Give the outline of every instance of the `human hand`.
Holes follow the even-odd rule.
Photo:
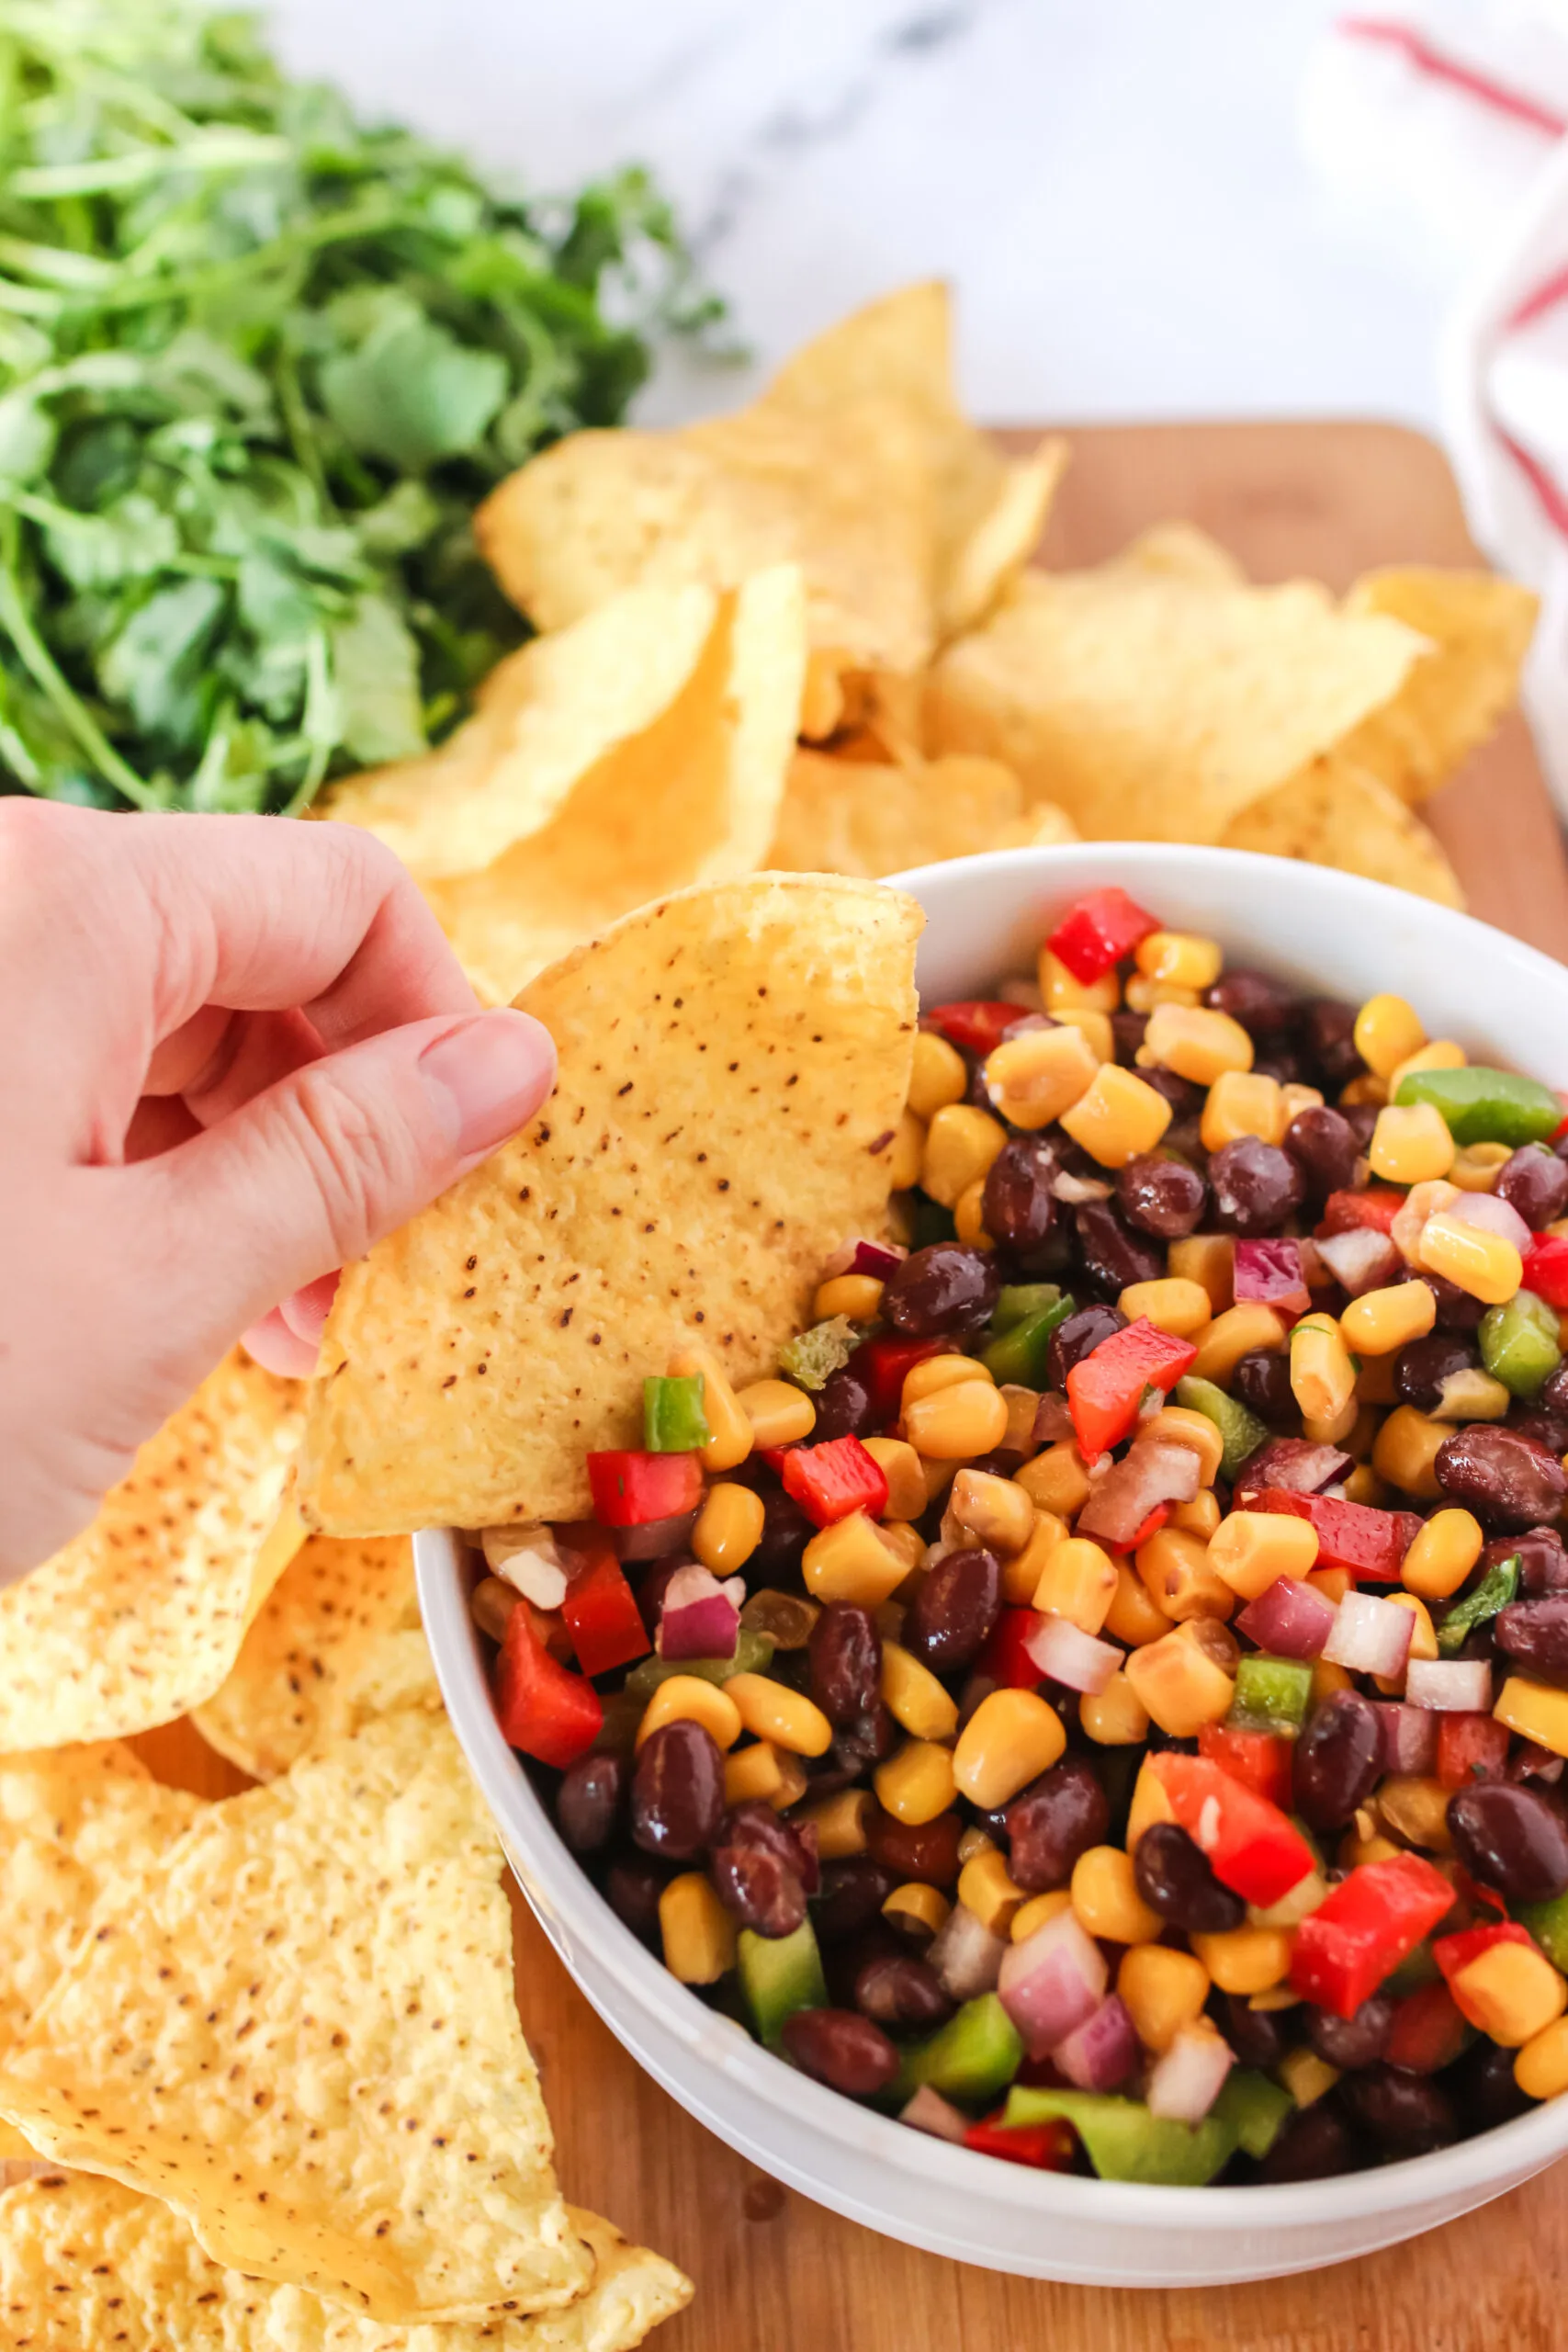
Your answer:
[[[9,797],[0,802],[0,1583],[39,1563],[86,1523],[137,1451],[243,1332],[257,1359],[277,1372],[309,1372],[338,1267],[406,1220],[524,1124],[554,1082],[554,1046],[539,1023],[509,1010],[481,1012],[434,920],[401,865],[370,836],[348,827],[249,817],[118,816]]]

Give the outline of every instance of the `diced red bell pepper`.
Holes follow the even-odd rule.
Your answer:
[[[977,1660],[976,1670],[980,1677],[1000,1687],[1034,1689],[1043,1678],[1030,1654],[1026,1645],[1045,1622],[1043,1613],[1028,1607],[1004,1607]]]
[[[512,1747],[558,1769],[565,1769],[591,1747],[604,1724],[602,1701],[588,1680],[559,1664],[539,1644],[522,1608],[510,1615],[495,1670],[496,1712],[502,1736]]]
[[[1495,1945],[1507,1943],[1529,1945],[1533,1939],[1520,1923],[1504,1920],[1471,1928],[1436,1939],[1432,1948],[1434,1959],[1450,1985],[1472,1962]]]
[[[940,1353],[953,1351],[953,1341],[944,1338],[908,1340],[882,1337],[865,1342],[852,1354],[848,1366],[869,1389],[875,1428],[884,1429],[892,1424],[899,1416],[904,1381],[914,1365]]]
[[[1216,1723],[1201,1725],[1198,1736],[1199,1754],[1287,1813],[1292,1801],[1292,1741],[1284,1736],[1254,1729],[1226,1727]]]
[[[1316,1867],[1313,1850],[1281,1808],[1206,1757],[1163,1751],[1148,1756],[1148,1766],[1162,1784],[1177,1821],[1205,1854],[1217,1879],[1249,1903],[1265,1909],[1278,1902]]]
[[[963,2144],[977,2152],[1036,2168],[1064,2170],[1070,2168],[1075,2154],[1076,2136],[1071,2125],[1057,2118],[1033,2125],[1008,2127],[999,2120],[1004,2109],[998,2109],[993,2115],[967,2128]]]
[[[922,1026],[927,1023],[957,1046],[983,1058],[999,1043],[1006,1030],[1027,1016],[1027,1008],[1002,1001],[957,1001],[932,1008],[922,1016]]]
[[[1522,1287],[1537,1295],[1556,1311],[1568,1310],[1568,1235],[1540,1235],[1533,1239],[1523,1259]]]
[[[580,1555],[581,1565],[573,1571],[569,1564],[569,1584],[561,1609],[581,1671],[592,1678],[648,1655],[651,1645],[634,1593],[616,1558],[607,1545],[601,1544],[591,1555]]]
[[[1431,1863],[1411,1851],[1383,1860],[1359,1865],[1297,1928],[1292,1959],[1291,1985],[1301,1996],[1347,2018],[1373,1994],[1453,1905],[1453,1889]]]
[[[1319,1239],[1360,1227],[1369,1227],[1388,1234],[1406,1195],[1389,1187],[1371,1186],[1356,1190],[1341,1190],[1331,1193],[1326,1199],[1324,1215],[1314,1231]]]
[[[697,1508],[702,1496],[702,1463],[697,1453],[661,1453],[637,1450],[592,1451],[585,1457],[595,1515],[601,1525],[617,1527],[639,1525],[683,1514]]]
[[[1508,1728],[1488,1713],[1442,1713],[1438,1723],[1437,1776],[1444,1787],[1454,1791],[1470,1785],[1472,1781],[1502,1779],[1511,1742]]]
[[[1066,1380],[1067,1398],[1081,1453],[1089,1463],[1126,1437],[1133,1430],[1142,1398],[1151,1386],[1168,1394],[1196,1359],[1196,1345],[1158,1329],[1145,1317],[1111,1335],[1069,1369]]]
[[[1247,1496],[1247,1509],[1299,1517],[1312,1523],[1319,1537],[1318,1566],[1344,1568],[1358,1581],[1398,1582],[1404,1557],[1422,1526],[1419,1517],[1412,1512],[1387,1510],[1328,1497],[1269,1487]]]
[[[1168,1518],[1171,1507],[1168,1502],[1162,1502],[1154,1507],[1134,1534],[1122,1541],[1104,1537],[1097,1538],[1106,1549],[1115,1554],[1131,1554],[1157,1532]]]
[[[879,1519],[888,1503],[888,1484],[884,1471],[857,1436],[852,1434],[813,1445],[803,1444],[785,1453],[780,1470],[785,1492],[801,1504],[816,1526],[821,1529],[858,1510]]]
[[[1073,904],[1050,935],[1047,945],[1079,983],[1091,984],[1133,951],[1142,940],[1160,927],[1158,922],[1118,887],[1111,886],[1092,890]]]
[[[1467,2039],[1465,2020],[1446,1984],[1431,1982],[1404,1997],[1397,2005],[1384,2054],[1389,2064],[1402,2072],[1425,2075],[1439,2071],[1460,2054]]]

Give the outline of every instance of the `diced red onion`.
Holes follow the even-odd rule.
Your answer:
[[[1310,1308],[1310,1299],[1297,1244],[1289,1237],[1259,1239],[1238,1239],[1235,1245],[1234,1293],[1236,1302],[1265,1303],[1286,1314],[1303,1314]]]
[[[1377,1599],[1350,1589],[1338,1603],[1333,1628],[1322,1654],[1326,1661],[1343,1666],[1350,1671],[1392,1678],[1399,1676],[1404,1668],[1415,1627],[1415,1613],[1393,1601]]]
[[[955,1905],[924,1956],[950,1996],[961,2004],[996,1987],[1009,1946],[1004,1939],[995,1934],[961,1902]]]
[[[1075,1438],[1075,1430],[1066,1396],[1059,1392],[1048,1391],[1041,1396],[1036,1410],[1032,1435],[1033,1444],[1043,1447]]]
[[[1436,1771],[1438,1728],[1432,1712],[1419,1705],[1393,1702],[1373,1702],[1382,1736],[1382,1769],[1385,1773],[1427,1777]]]
[[[1375,1228],[1363,1227],[1317,1239],[1314,1245],[1316,1254],[1329,1272],[1352,1298],[1391,1283],[1402,1264],[1399,1250],[1390,1237]]]
[[[1462,1196],[1458,1187],[1445,1180],[1427,1180],[1412,1186],[1392,1221],[1389,1234],[1404,1259],[1413,1266],[1418,1263],[1421,1234],[1429,1216],[1450,1210]]]
[[[605,1530],[617,1558],[624,1563],[659,1559],[685,1546],[697,1515],[694,1511],[631,1526]]]
[[[694,1565],[679,1568],[665,1588],[654,1642],[661,1659],[727,1658],[735,1656],[739,1628],[739,1610],[734,1596],[705,1567]]]
[[[1462,1193],[1450,1206],[1446,1214],[1454,1221],[1496,1234],[1511,1241],[1522,1255],[1529,1249],[1534,1236],[1526,1221],[1508,1202],[1494,1194],[1483,1193]]]
[[[1181,2030],[1150,2072],[1145,2090],[1145,2102],[1151,2114],[1196,2125],[1209,2113],[1234,2063],[1234,2054],[1224,2038],[1215,2031]]]
[[[1243,1610],[1235,1621],[1237,1630],[1268,1654],[1297,1659],[1314,1659],[1320,1657],[1335,1625],[1336,1607],[1324,1594],[1299,1579],[1280,1577]]]
[[[1111,1195],[1112,1188],[1110,1183],[1100,1180],[1084,1178],[1066,1170],[1059,1170],[1052,1179],[1049,1188],[1054,1198],[1070,1205],[1109,1199]]]
[[[955,2144],[963,2144],[969,2128],[968,2119],[954,2106],[929,2085],[921,2085],[900,2111],[899,2120],[912,2128]]]
[[[1405,1695],[1409,1709],[1450,1713],[1489,1713],[1493,1703],[1492,1670],[1489,1660],[1453,1659],[1411,1660],[1406,1675]]]
[[[1072,1912],[1066,1909],[1050,1919],[1021,1942],[1010,1944],[1002,1960],[997,1987],[1001,2003],[1018,2030],[1032,2059],[1043,2057],[1054,2051],[1092,2015],[1106,1996],[1109,1971],[1103,1953]]]
[[[1513,1781],[1539,1781],[1549,1785],[1556,1783],[1562,1776],[1565,1758],[1534,1742],[1524,1742],[1517,1750],[1508,1764],[1506,1777]]]
[[[1124,1651],[1085,1632],[1065,1617],[1050,1611],[1024,1641],[1025,1652],[1044,1679],[1084,1694],[1099,1695],[1123,1663]]]
[[[1240,1506],[1245,1497],[1269,1487],[1305,1493],[1319,1493],[1353,1468],[1353,1458],[1337,1447],[1296,1438],[1272,1438],[1262,1442],[1242,1464],[1235,1479],[1235,1501]]]
[[[898,1245],[856,1237],[843,1243],[826,1262],[822,1275],[824,1281],[850,1273],[867,1274],[884,1282],[891,1278],[908,1253]]]
[[[1111,1994],[1079,2027],[1052,2052],[1052,2061],[1070,2083],[1091,2092],[1109,2092],[1119,2088],[1133,2073],[1140,2058],[1138,2039],[1130,2016],[1117,1994]]]
[[[1143,1436],[1094,1487],[1077,1521],[1077,1532],[1117,1545],[1128,1544],[1156,1508],[1163,1503],[1191,1501],[1198,1493],[1201,1480],[1201,1461],[1195,1448]]]

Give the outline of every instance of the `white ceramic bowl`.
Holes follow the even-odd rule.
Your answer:
[[[578,1984],[624,2044],[685,2109],[766,2172],[857,2222],[943,2255],[1018,2274],[1102,2285],[1208,2285],[1286,2274],[1344,2260],[1425,2231],[1517,2186],[1568,2149],[1568,2098],[1448,2150],[1370,2172],[1292,2187],[1182,2189],[1111,2184],[1019,2168],[926,2137],[802,2077],[686,1991],[616,1918],[566,1848],[496,1725],[467,1603],[470,1573],[454,1537],[437,1530],[416,1541],[423,1618],[448,1711],[527,1899]],[[1411,998],[1430,1031],[1560,1085],[1568,1082],[1568,970],[1493,930],[1411,897],[1322,868],[1198,847],[1098,844],[992,854],[899,876],[931,918],[919,952],[919,983],[929,1001],[983,993],[1006,971],[1025,969],[1051,916],[1092,885],[1118,882],[1168,923],[1220,937],[1230,956],[1353,1001],[1391,987]]]

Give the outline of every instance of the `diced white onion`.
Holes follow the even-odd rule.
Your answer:
[[[1343,1666],[1350,1671],[1391,1678],[1399,1677],[1404,1667],[1415,1628],[1414,1612],[1393,1602],[1351,1590],[1344,1595],[1336,1612],[1335,1623],[1322,1655],[1326,1661]]]
[[[1441,1712],[1488,1713],[1493,1705],[1492,1668],[1488,1659],[1411,1660],[1407,1672],[1405,1696],[1409,1706]]]

